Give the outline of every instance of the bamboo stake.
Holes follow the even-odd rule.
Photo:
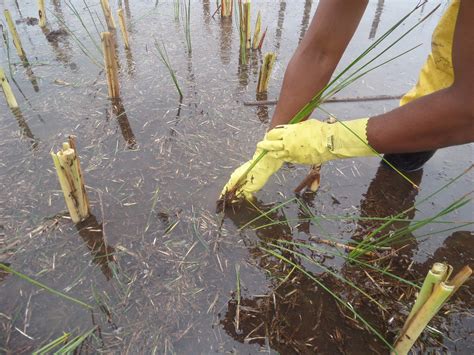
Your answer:
[[[261,21],[261,13],[262,12],[258,11],[257,18],[255,26],[254,34],[252,42],[252,47],[254,50],[258,49],[260,42]]]
[[[73,223],[78,223],[88,217],[90,212],[89,202],[84,185],[81,169],[76,155],[76,151],[67,143],[63,143],[62,149],[57,153],[51,152],[51,154],[62,190],[64,195],[65,201]]]
[[[244,20],[244,29],[245,37],[244,35],[245,43],[245,48],[250,49],[251,47],[251,1],[249,0],[244,0],[243,6]]]
[[[117,10],[118,20],[119,18],[119,24],[126,49],[129,49],[129,38],[127,29],[123,13],[123,8],[122,10],[121,8]]]
[[[18,104],[12,90],[4,71],[0,66],[0,80],[3,91],[5,95],[8,106],[12,109],[18,109]]]
[[[115,31],[116,27],[112,14],[109,2],[109,0],[101,0],[101,5],[107,25],[109,31]]]
[[[17,52],[21,60],[24,60],[26,57],[26,55],[21,42],[20,38],[18,34],[15,26],[8,9],[5,9],[4,12],[5,17],[10,31],[12,35],[13,42]]]
[[[38,10],[39,26],[42,28],[46,26],[46,16],[45,5],[45,1],[43,0],[38,0]]]
[[[266,53],[260,70],[259,77],[257,85],[257,93],[267,92],[269,81],[273,67],[275,59],[275,54],[271,52],[267,53]]]
[[[465,266],[460,272],[453,277],[451,281],[442,281],[434,286],[434,289],[428,298],[418,311],[406,323],[400,335],[395,344],[392,354],[403,355],[408,354],[411,348],[422,332],[426,327],[431,319],[437,314],[444,304],[472,274],[472,270],[469,266]],[[441,271],[441,275],[445,272],[442,270],[435,270],[437,271]]]
[[[104,57],[104,62],[106,70],[109,98],[119,98],[119,87],[118,80],[117,65],[115,56],[113,48],[113,41],[112,36],[110,32],[102,32],[101,39],[103,47]]]

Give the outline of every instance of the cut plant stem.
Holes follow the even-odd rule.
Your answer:
[[[433,291],[434,287],[440,283],[440,282],[445,281],[448,273],[448,265],[441,263],[435,263],[432,267],[428,272],[426,276],[421,289],[418,294],[417,298],[413,306],[411,311],[406,320],[405,325],[409,323],[411,319],[418,311],[427,300],[430,296]]]
[[[119,98],[119,93],[118,72],[116,59],[114,49],[114,41],[113,37],[110,32],[103,32],[101,35],[101,39],[103,48],[104,58],[104,62],[106,70],[106,74],[108,87],[108,93],[110,98]]]
[[[260,42],[261,21],[261,13],[259,9],[257,16],[254,32],[252,43],[252,49],[254,49],[254,50],[258,49]]]
[[[124,18],[123,9],[122,10],[121,8],[117,10],[117,14],[119,21],[119,25],[121,30],[123,41],[124,39],[124,44],[126,49],[129,49],[129,38],[125,20]]]
[[[114,31],[116,30],[116,26],[113,18],[109,2],[109,0],[101,0],[101,5],[106,22],[108,30],[113,32]]]
[[[42,28],[46,26],[46,16],[45,5],[45,1],[43,0],[38,0],[38,10],[39,26]]]
[[[472,272],[469,266],[465,266],[451,281],[443,281],[435,286],[430,296],[416,313],[406,323],[401,333],[394,346],[392,354],[403,355],[408,354],[411,348],[433,317],[437,314],[448,298],[450,298],[459,287],[471,276]]]
[[[269,82],[275,60],[275,53],[271,52],[265,54],[264,59],[262,65],[260,69],[258,81],[257,86],[257,92],[258,94],[266,92],[268,89]]]
[[[8,106],[12,109],[18,109],[18,104],[12,90],[4,71],[0,66],[0,80],[1,84]]]
[[[5,17],[11,34],[12,34],[13,43],[14,45],[18,55],[22,61],[26,59],[26,54],[24,50],[19,36],[13,21],[11,17],[11,15],[8,9],[5,9],[4,12]]]
[[[249,0],[244,0],[243,3],[243,28],[244,32],[245,48],[250,50],[251,46],[251,1]]]
[[[233,6],[233,0],[221,0],[221,16],[223,17],[227,17],[232,16]]]
[[[260,50],[261,50],[261,49],[263,45],[264,39],[265,39],[268,28],[267,26],[265,29],[265,30],[262,35],[258,44],[257,49]]]
[[[63,143],[62,149],[57,153],[51,152],[57,174],[72,221],[76,224],[86,219],[89,215],[89,202],[84,185],[82,173],[79,161],[76,155],[76,151],[71,147],[69,143]],[[73,140],[73,147],[75,144]]]

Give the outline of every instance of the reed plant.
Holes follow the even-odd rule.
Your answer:
[[[183,10],[183,26],[185,37],[187,50],[189,55],[192,53],[191,32],[191,4],[190,0],[183,0],[182,8]]]
[[[161,45],[158,43],[156,39],[155,39],[154,43],[159,55],[159,57],[162,62],[168,70],[169,73],[175,86],[181,101],[183,98],[183,94],[179,85],[175,72],[172,67],[171,64],[166,48],[163,41]]]

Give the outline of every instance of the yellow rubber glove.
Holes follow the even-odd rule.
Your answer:
[[[279,170],[283,164],[283,161],[272,157],[267,153],[248,174],[245,184],[238,190],[237,189],[236,197],[244,197],[245,199],[252,200],[254,194],[262,188],[268,180],[270,176]],[[245,163],[234,171],[231,175],[230,179],[224,187],[221,193],[221,197],[229,190],[233,188],[239,179],[246,171],[255,159],[261,154],[262,150],[257,148],[252,160]]]
[[[332,124],[324,123],[314,119],[310,119],[301,123],[278,126],[266,134],[265,139],[257,144],[257,147],[268,151],[267,156],[287,162],[303,164],[321,164],[332,159],[377,155],[368,145],[366,130],[367,126],[368,118],[364,118],[350,121],[346,121],[342,124],[338,122]]]

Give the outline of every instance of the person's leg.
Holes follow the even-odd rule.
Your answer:
[[[391,154],[385,154],[384,159],[394,166],[399,170],[406,172],[416,171],[422,168],[425,163],[435,154],[436,150],[434,151],[429,151],[409,153]],[[384,165],[388,165],[385,161],[381,161]]]

